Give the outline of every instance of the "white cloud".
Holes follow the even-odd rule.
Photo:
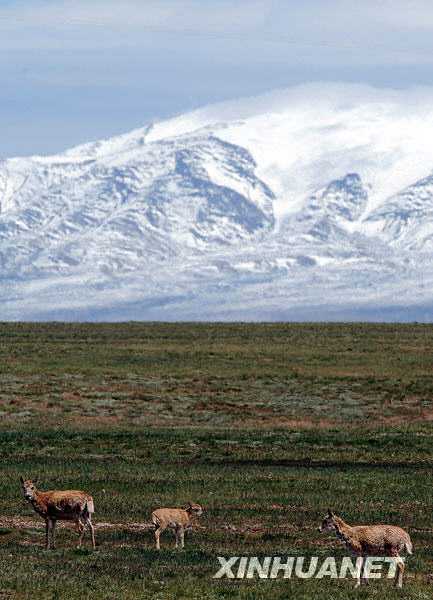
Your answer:
[[[71,28],[78,27],[107,27],[115,29],[150,29],[176,31],[188,30],[204,33],[250,30],[262,25],[269,10],[270,3],[262,0],[254,0],[248,3],[223,0],[216,2],[205,2],[201,0],[148,0],[144,2],[139,0],[58,0],[54,1],[38,0],[34,2],[20,2],[0,9],[0,22],[2,26],[17,27]]]
[[[59,48],[105,48],[123,46],[140,46],[144,38],[163,34],[181,42],[186,36],[199,38],[201,45],[211,46],[228,39],[249,51],[251,62],[269,54],[279,56],[289,64],[305,58],[312,64],[407,64],[430,63],[433,59],[433,5],[432,0],[365,0],[361,2],[352,0],[95,0],[21,0],[0,6],[0,49]]]
[[[386,27],[398,28],[398,30],[411,33],[415,31],[422,32],[433,30],[433,3],[429,0],[383,0],[381,3],[370,0],[363,5],[368,11],[369,18],[374,22],[381,24]]]

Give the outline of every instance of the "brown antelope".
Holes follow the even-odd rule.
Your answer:
[[[362,579],[364,583],[368,583],[368,579],[365,574],[364,569],[367,557],[394,557],[396,562],[397,572],[395,579],[395,583],[397,587],[401,588],[403,583],[404,562],[400,555],[402,551],[412,554],[413,546],[409,534],[401,528],[396,526],[379,524],[380,525],[372,525],[350,526],[337,516],[333,514],[331,510],[329,510],[323,521],[319,531],[335,531],[338,538],[342,540],[351,551],[357,556],[364,558],[357,580],[356,587],[359,587]]]
[[[55,547],[55,528],[57,520],[74,521],[79,537],[78,547],[81,547],[86,527],[91,531],[92,544],[95,549],[95,542],[94,527],[91,521],[92,514],[94,513],[94,505],[92,496],[82,491],[73,490],[57,491],[40,491],[36,488],[35,481],[29,480],[25,480],[21,476],[20,479],[25,499],[30,502],[36,512],[45,520],[46,526],[46,548]]]
[[[161,508],[154,511],[151,516],[155,529],[155,533],[156,549],[160,550],[160,536],[163,531],[168,528],[174,530],[175,536],[175,547],[177,548],[180,541],[181,548],[184,548],[184,536],[185,530],[192,528],[192,518],[195,516],[201,516],[204,510],[200,505],[189,502],[184,508]]]

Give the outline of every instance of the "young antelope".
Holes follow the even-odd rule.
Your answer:
[[[184,548],[184,536],[185,530],[192,528],[192,518],[195,516],[201,516],[203,512],[203,508],[198,504],[189,502],[184,508],[161,508],[154,511],[151,516],[155,529],[155,533],[156,549],[160,550],[160,537],[162,532],[168,528],[174,530],[175,536],[175,547],[177,548],[180,542],[181,548]]]
[[[76,528],[79,535],[78,547],[81,547],[86,527],[90,530],[93,548],[95,548],[95,542],[94,527],[91,521],[92,514],[94,513],[94,505],[92,496],[82,491],[73,490],[59,491],[40,491],[36,488],[35,481],[29,480],[25,480],[20,476],[24,497],[32,506],[34,510],[45,520],[46,526],[46,549],[55,548],[55,528],[57,520],[71,521],[75,522]]]
[[[323,521],[319,531],[335,531],[338,538],[342,540],[351,551],[356,555],[364,558],[360,572],[357,579],[356,587],[360,587],[361,581],[368,584],[368,579],[364,573],[364,569],[367,557],[394,557],[396,561],[397,571],[395,579],[395,585],[401,589],[403,582],[404,562],[400,555],[402,551],[410,555],[413,550],[413,546],[409,534],[401,528],[396,526],[379,524],[380,525],[372,525],[350,526],[337,516],[333,514],[331,510],[329,510]]]

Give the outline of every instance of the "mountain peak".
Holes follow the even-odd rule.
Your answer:
[[[343,177],[339,179],[334,180],[329,183],[326,189],[327,192],[345,191],[356,194],[364,192],[362,183],[362,179],[358,173],[348,173]]]
[[[398,126],[399,115],[391,104],[359,101],[360,90],[349,97],[337,89],[330,102],[299,93],[283,93],[269,102],[264,97],[256,107],[240,101],[236,106],[199,111],[117,137],[81,146],[55,156],[0,161],[0,295],[3,318],[208,319],[281,318],[338,316],[341,305],[349,307],[344,315],[354,315],[362,303],[368,307],[399,301],[411,304],[433,303],[432,285],[418,285],[430,277],[430,256],[425,252],[433,247],[433,176],[425,177],[432,156],[427,142],[428,118],[411,134]],[[274,226],[276,213],[281,225],[278,231]]]
[[[292,235],[307,235],[322,241],[329,241],[334,237],[340,238],[351,229],[354,222],[360,219],[366,208],[368,200],[368,190],[364,186],[358,173],[349,173],[341,178],[333,180],[327,185],[308,197],[301,211],[288,219],[287,226],[293,231]]]

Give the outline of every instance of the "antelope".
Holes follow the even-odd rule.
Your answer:
[[[46,549],[55,548],[55,528],[57,520],[70,521],[74,521],[79,538],[78,547],[81,547],[86,528],[87,526],[91,533],[92,545],[95,550],[95,540],[94,527],[91,521],[92,514],[94,513],[94,505],[92,496],[82,491],[73,490],[57,491],[39,491],[36,487],[36,480],[24,480],[21,475],[20,479],[22,486],[24,497],[33,507],[34,510],[45,520],[46,526]]]
[[[192,518],[195,516],[201,516],[203,512],[203,508],[198,504],[189,502],[184,508],[161,508],[152,512],[151,518],[155,528],[155,533],[156,549],[160,550],[160,536],[163,531],[168,528],[173,529],[175,534],[175,547],[177,548],[180,541],[181,548],[184,548],[184,531],[192,528]]]
[[[411,556],[413,547],[409,534],[398,526],[378,524],[372,525],[350,526],[328,509],[328,513],[324,518],[319,531],[335,531],[337,535],[356,556],[363,557],[363,562],[357,578],[356,588],[361,585],[361,581],[368,583],[364,570],[367,557],[389,556],[395,558],[397,569],[395,584],[398,588],[402,588],[405,564],[399,553],[404,551]]]

